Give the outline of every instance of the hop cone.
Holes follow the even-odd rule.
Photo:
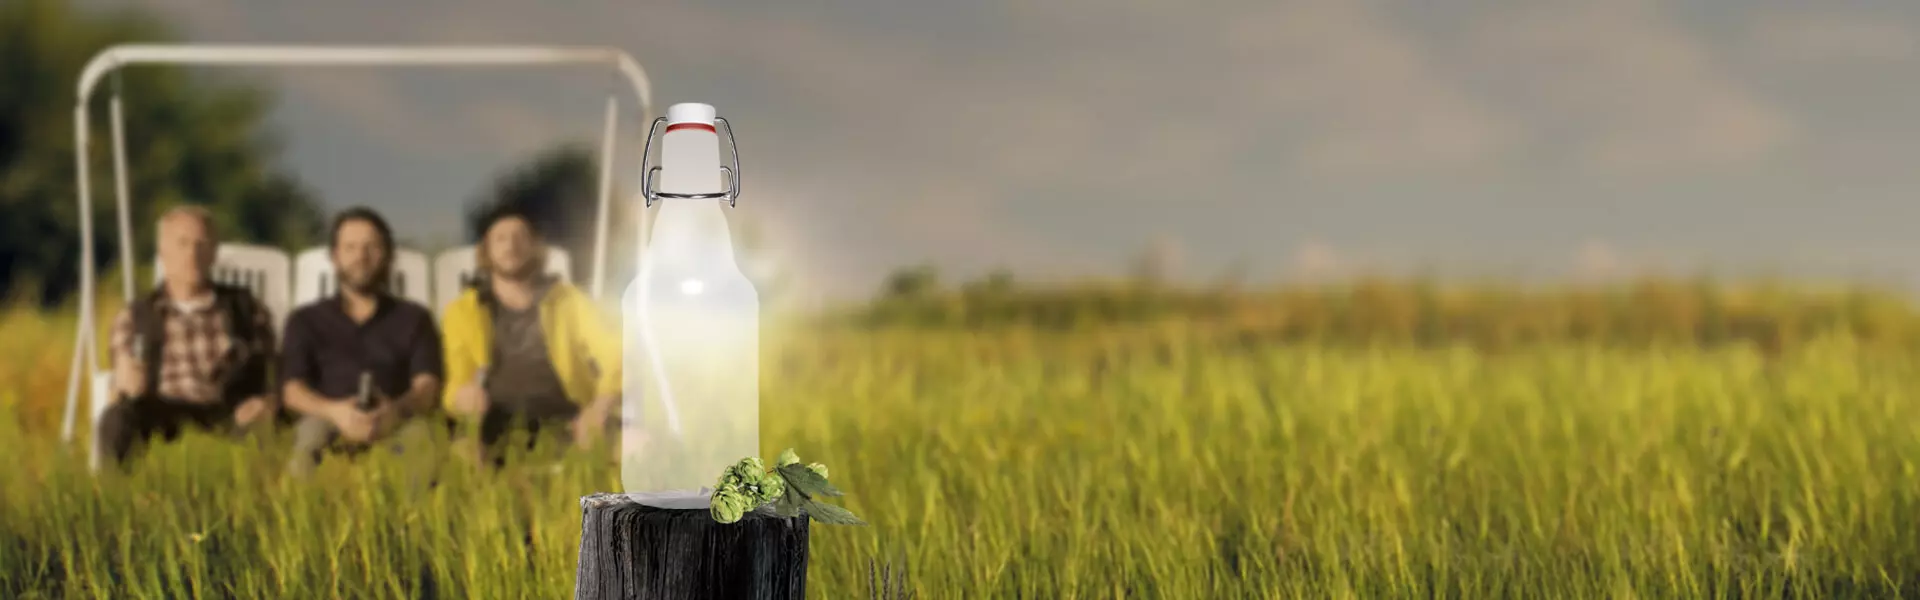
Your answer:
[[[727,468],[722,474],[718,482],[717,489],[730,489],[737,492],[758,481],[764,471],[763,463],[755,456],[742,460]]]
[[[738,522],[753,506],[750,500],[738,494],[718,490],[713,494],[710,510],[711,515],[717,522],[726,523]]]
[[[776,500],[786,492],[786,484],[783,478],[772,472],[763,472],[762,477],[758,484],[758,488],[761,493],[756,499],[758,504],[764,504]]]
[[[786,486],[783,478],[766,470],[762,461],[756,457],[748,457],[736,463],[723,472],[717,483],[711,502],[711,512],[716,521],[727,523],[735,522],[755,508],[774,501],[785,493]]]

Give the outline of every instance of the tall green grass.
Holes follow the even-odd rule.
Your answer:
[[[763,439],[767,457],[788,446],[827,465],[868,527],[815,526],[809,589],[814,598],[862,597],[871,558],[897,556],[920,598],[1290,597],[1771,598],[1920,596],[1920,406],[1912,400],[1920,375],[1912,355],[1862,349],[1848,337],[1814,338],[1771,359],[1741,347],[1706,350],[1678,345],[1629,350],[1577,343],[1549,344],[1521,353],[1484,354],[1462,347],[1338,349],[1229,340],[1176,327],[1155,333],[1054,335],[1021,328],[983,334],[908,331],[787,333],[770,338],[763,362]],[[87,477],[82,454],[62,455],[39,413],[62,388],[23,387],[0,380],[0,403],[35,409],[0,427],[0,543],[0,598],[414,597],[429,585],[437,597],[544,598],[570,595],[578,544],[579,496],[616,487],[617,467],[580,459],[558,474],[526,469],[485,477],[420,454],[331,463],[310,483],[283,480],[284,444],[250,445],[199,437],[155,449],[132,477]],[[63,387],[66,346],[7,320],[9,358],[56,354]]]
[[[1632,281],[1588,284],[1522,285],[1513,283],[1376,278],[1274,289],[1198,289],[1098,283],[1044,288],[976,288],[885,297],[865,305],[831,313],[830,322],[874,328],[970,329],[1019,327],[1088,333],[1167,321],[1211,327],[1221,334],[1270,342],[1342,345],[1391,344],[1434,346],[1461,343],[1494,350],[1544,343],[1584,343],[1636,348],[1652,344],[1687,344],[1703,347],[1751,345],[1770,350],[1794,346],[1829,332],[1843,331],[1870,347],[1920,352],[1920,315],[1908,296],[1889,286],[1823,285],[1760,279],[1725,281],[1650,277]]]

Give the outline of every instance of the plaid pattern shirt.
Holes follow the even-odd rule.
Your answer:
[[[210,294],[199,300],[197,306],[184,306],[163,294],[151,313],[164,319],[165,337],[159,357],[145,357],[149,360],[159,360],[158,387],[150,387],[162,397],[195,404],[215,404],[224,401],[238,402],[243,399],[222,399],[219,383],[227,370],[236,366],[226,364],[233,341],[227,330],[226,318]],[[114,323],[110,340],[112,356],[115,361],[131,358],[137,352],[133,345],[136,335],[131,310],[123,310]],[[272,351],[274,341],[269,312],[248,294],[242,301],[256,302],[255,318],[247,335],[241,336],[257,351]]]

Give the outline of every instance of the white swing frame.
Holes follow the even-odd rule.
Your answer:
[[[650,80],[639,62],[623,50],[612,47],[564,46],[345,46],[177,44],[129,44],[110,47],[95,55],[81,72],[74,114],[77,189],[80,226],[80,313],[61,434],[62,445],[71,442],[81,385],[97,385],[92,374],[99,371],[99,358],[95,346],[95,283],[89,157],[89,101],[97,83],[122,67],[132,65],[267,66],[482,67],[606,65],[629,83],[638,100],[643,123],[651,122],[653,111]],[[602,298],[619,102],[617,92],[610,92],[606,101],[598,189],[598,207],[590,287],[592,297]],[[124,299],[130,303],[135,299],[135,277],[120,91],[116,85],[109,102]]]

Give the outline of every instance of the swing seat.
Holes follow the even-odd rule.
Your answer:
[[[436,314],[442,316],[448,306],[456,300],[465,288],[473,283],[477,276],[476,246],[465,246],[446,251],[435,258],[433,269],[436,280],[434,288]],[[566,251],[557,247],[549,246],[547,251],[546,272],[556,276],[563,281],[570,281],[570,258]]]
[[[337,290],[337,279],[328,247],[320,246],[303,251],[294,260],[294,269],[297,275],[293,287],[294,302],[302,306],[312,302],[333,296]],[[389,290],[393,294],[419,303],[423,306],[431,306],[432,300],[429,288],[430,276],[426,254],[402,247],[395,250]]]

